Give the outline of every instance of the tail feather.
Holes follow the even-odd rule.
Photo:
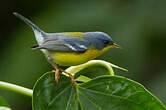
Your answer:
[[[22,15],[15,12],[13,14],[20,19],[30,26],[33,30],[37,41],[39,45],[43,43],[41,42],[44,42],[44,38],[47,36],[45,36],[45,32],[44,32],[37,26],[28,19],[23,16]]]
[[[31,27],[31,28],[40,32],[43,33],[43,31],[37,26],[28,19],[21,15],[21,14],[14,12],[13,13],[14,15],[23,21]]]
[[[39,47],[39,45],[35,45],[30,48],[35,49]]]
[[[35,50],[36,49],[46,49],[38,45],[36,45],[31,47],[31,48]]]

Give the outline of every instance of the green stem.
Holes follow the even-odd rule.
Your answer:
[[[93,60],[89,61],[86,63],[80,65],[74,66],[72,66],[66,69],[66,71],[74,75],[76,73],[80,71],[89,66],[96,65],[100,65],[106,68],[108,71],[110,75],[114,75],[114,71],[113,71],[112,67],[120,69],[124,71],[128,71],[129,70],[120,67],[108,62],[101,60]]]
[[[101,60],[92,60],[90,61],[89,61],[86,63],[80,65],[74,66],[72,66],[66,69],[65,71],[71,73],[73,75],[86,68],[90,66],[97,65],[98,65],[102,66],[108,70],[108,73],[107,74],[114,76],[114,72],[112,68],[112,67],[120,69],[125,71],[129,71],[125,69],[120,67],[108,62]],[[89,78],[81,75],[76,79],[78,80],[86,82],[92,79]]]
[[[80,65],[74,66],[72,66],[66,69],[66,71],[73,74],[73,75],[78,72],[82,70],[87,67],[94,65],[100,65],[106,68],[108,69],[106,70],[108,70],[110,75],[114,75],[114,72],[112,68],[108,63],[109,62],[107,62],[100,60],[92,60],[90,61],[89,61],[86,63]]]
[[[0,88],[4,89],[15,92],[28,96],[32,97],[33,91],[30,89],[22,87],[17,85],[11,84],[6,82],[0,81]]]

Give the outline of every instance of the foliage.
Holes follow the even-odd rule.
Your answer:
[[[79,84],[76,86],[73,85],[70,80],[67,76],[61,75],[60,81],[57,85],[54,78],[54,73],[47,73],[41,77],[37,82],[34,89],[33,98],[33,106],[34,110],[67,110],[149,110],[166,110],[164,106],[159,100],[146,90],[143,86],[136,82],[120,76],[110,76],[110,75],[98,77],[88,82],[81,84]]]
[[[73,74],[79,83],[77,85],[73,85],[70,78],[63,74],[60,75],[60,79],[58,84],[56,83],[54,73],[50,72],[46,73],[38,79],[33,89],[33,96],[32,94],[32,90],[19,86],[11,84],[4,82],[0,81],[0,88],[4,88],[16,92],[32,97],[32,104],[33,110],[111,110],[166,110],[165,106],[153,95],[140,84],[127,78],[120,76],[115,76],[112,67],[118,68],[122,70],[127,70],[107,62],[99,60],[93,60],[81,65],[71,67],[65,70],[68,72],[73,73]],[[0,99],[0,106],[7,106],[6,102]],[[8,109],[3,109],[6,110]]]
[[[11,110],[9,107],[9,106],[5,100],[4,99],[3,100],[1,96],[0,99],[0,110]]]

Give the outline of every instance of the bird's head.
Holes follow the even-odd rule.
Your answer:
[[[96,32],[98,37],[98,39],[100,39],[104,46],[104,47],[115,48],[120,48],[120,46],[113,41],[111,37],[107,34],[103,32]]]
[[[89,41],[90,40],[93,46],[98,49],[100,50],[104,49],[115,48],[120,48],[120,46],[113,41],[111,37],[107,34],[103,32],[87,32],[86,35],[86,39],[87,37]]]

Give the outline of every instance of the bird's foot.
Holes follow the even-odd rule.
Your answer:
[[[77,83],[74,78],[73,75],[60,68],[56,68],[56,70],[53,70],[51,71],[55,73],[55,80],[58,84],[59,78],[59,72],[63,72],[68,75],[71,79],[73,84],[74,84],[76,87]]]
[[[60,69],[60,71],[65,73],[66,74],[71,78],[72,82],[76,87],[77,83],[74,78],[72,74],[69,73],[62,69]]]
[[[55,80],[57,84],[59,80],[59,69],[55,69],[57,70],[53,70],[51,71],[55,73]]]

